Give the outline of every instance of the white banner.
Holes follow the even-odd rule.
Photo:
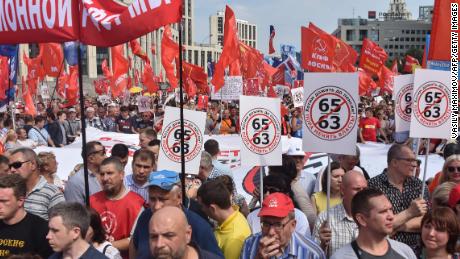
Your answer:
[[[240,96],[240,123],[242,144],[241,149],[242,154],[241,159],[242,165],[260,165],[264,166],[273,165],[282,165],[281,132],[280,98],[272,98],[248,96]]]
[[[211,86],[211,99],[214,100],[239,100],[240,95],[242,95],[243,80],[241,76],[229,76],[225,78],[225,83],[223,87],[217,92],[214,91],[214,86]]]
[[[297,87],[299,88],[295,88],[291,89],[292,100],[295,108],[300,107],[304,105],[304,91],[303,87]]]
[[[358,115],[358,104],[359,100],[358,89],[358,73],[304,73],[304,98],[303,119],[304,123],[303,128],[303,149],[310,152],[322,152],[334,154],[345,154],[354,155],[356,151],[355,147],[357,139]]]
[[[416,69],[414,77],[414,88],[412,114],[410,129],[410,137],[415,138],[431,138],[446,139],[450,138],[451,104],[451,96],[450,75],[450,71],[445,71],[422,69]]]
[[[181,136],[184,135],[184,149],[186,173],[191,174],[198,174],[201,157],[201,152],[204,142],[204,132],[206,117],[206,113],[184,109],[184,132],[181,131],[180,126],[180,109],[175,107],[166,106],[165,111],[165,116],[160,141],[161,141],[158,165],[158,170],[165,169],[181,172]]]
[[[395,127],[396,132],[410,131],[410,125],[412,109],[413,80],[414,79],[412,74],[408,74],[406,75],[399,75],[394,77],[394,86],[393,97],[395,101]]]

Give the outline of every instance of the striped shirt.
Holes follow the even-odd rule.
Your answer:
[[[146,203],[150,202],[149,201],[148,182],[148,181],[141,186],[137,185],[134,181],[132,176],[134,176],[131,174],[126,176],[125,175],[124,183],[127,189],[138,194],[142,197],[143,197]]]
[[[59,188],[51,184],[47,183],[46,179],[42,176],[40,176],[39,181],[28,195],[26,198],[24,206],[26,211],[30,213],[38,216],[48,221],[48,210],[58,204],[65,201],[64,195],[59,189]]]
[[[337,250],[356,239],[359,232],[357,224],[354,222],[353,218],[347,215],[343,203],[329,209],[330,214],[329,225],[330,230],[331,228],[332,236],[330,246],[330,255],[334,254]],[[320,243],[319,231],[321,226],[327,219],[327,214],[325,210],[324,212],[320,213],[315,223],[313,234],[315,240],[319,245]]]
[[[289,243],[284,251],[283,255],[276,259],[291,259],[295,258],[304,259],[326,259],[325,255],[321,248],[312,240],[301,235],[296,232],[295,231],[292,235]],[[258,250],[259,242],[262,237],[262,233],[260,232],[251,236],[246,239],[244,244],[240,255],[240,259],[251,259],[256,258]]]

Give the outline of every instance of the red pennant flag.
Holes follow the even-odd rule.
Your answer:
[[[448,47],[451,46],[451,3],[455,3],[460,4],[460,0],[435,0],[434,5],[433,12],[432,25],[428,58],[428,60],[447,61],[451,61],[451,49]],[[452,30],[452,32],[458,32],[458,30]]]
[[[52,77],[58,77],[64,65],[63,60],[64,62],[64,57],[63,50],[61,44],[57,43],[41,43],[39,45],[42,64],[46,75]]]
[[[0,100],[2,100],[6,99],[6,91],[8,90],[9,84],[9,70],[8,57],[2,56],[0,56]]]
[[[406,55],[405,59],[405,63],[404,66],[403,71],[407,73],[412,73],[414,68],[414,66],[420,66],[419,61],[415,58],[409,55]]]
[[[25,83],[23,83],[22,86],[22,97],[25,105],[24,108],[24,113],[29,115],[34,116],[36,115],[36,111],[34,103],[30,92]],[[22,82],[25,82],[26,78],[22,77]]]
[[[151,63],[144,63],[144,70],[142,76],[142,83],[147,87],[147,91],[152,94],[152,93],[156,93],[159,89],[159,87],[156,80],[154,79],[154,75],[153,70],[150,64]]]
[[[359,70],[359,95],[362,96],[371,96],[372,91],[377,88],[377,85],[368,73],[362,70]]]
[[[216,93],[224,84],[224,78],[225,68],[231,65],[240,58],[240,53],[239,42],[237,32],[236,19],[233,10],[228,6],[226,6],[225,18],[224,29],[224,41],[222,53],[219,60],[215,66],[214,76],[211,81],[215,88]]]
[[[112,96],[116,97],[120,96],[127,87],[129,82],[128,81],[129,61],[123,56],[123,45],[119,45],[111,48],[112,60],[113,79],[112,82]]]
[[[301,43],[302,49],[301,53],[302,59],[301,66],[305,69],[312,72],[329,72],[333,71],[333,60],[335,47],[334,45],[334,41],[329,34],[322,33],[318,33],[309,28],[303,27],[301,29]]]
[[[148,63],[150,63],[150,61],[148,57],[146,52],[144,51],[140,45],[139,41],[136,39],[130,41],[130,46],[133,53],[135,55],[139,57],[143,60]]]
[[[165,27],[161,44],[161,61],[163,66],[165,70],[166,76],[171,86],[171,90],[178,86],[178,81],[175,75],[174,66],[173,62],[178,62],[179,52],[179,45],[172,40],[170,26],[165,26]]]
[[[275,50],[273,44],[273,40],[275,36],[276,32],[275,34],[275,29],[273,25],[270,25],[270,31],[269,48],[269,55],[273,54],[274,52],[275,54]]]
[[[380,87],[380,94],[387,93],[387,94],[391,94],[393,93],[394,81],[394,75],[393,71],[386,67],[387,66],[382,66],[379,76],[378,87]]]
[[[371,75],[377,75],[382,67],[386,61],[388,56],[384,49],[378,46],[378,44],[366,38],[363,42],[359,66],[361,68],[367,72]]]

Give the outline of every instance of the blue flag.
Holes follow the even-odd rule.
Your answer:
[[[11,57],[17,55],[18,49],[19,44],[13,45],[7,44],[5,45],[0,45],[0,56],[4,56]]]
[[[78,63],[78,48],[80,45],[80,49],[82,58],[85,58],[87,49],[86,45],[80,44],[76,41],[71,41],[73,42],[65,42],[64,45],[64,56],[67,63],[71,66],[77,65]]]

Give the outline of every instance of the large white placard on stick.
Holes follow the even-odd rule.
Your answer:
[[[240,101],[240,117],[241,137],[243,145],[241,145],[241,165],[261,166],[278,165],[282,164],[281,128],[280,103],[281,100],[277,98],[272,98],[248,96],[241,96]]]
[[[291,89],[292,99],[294,107],[300,107],[304,105],[304,89],[301,87],[297,87],[299,88],[295,88]]]
[[[434,138],[445,139],[450,138],[451,98],[450,75],[450,71],[443,71],[423,69],[415,69],[414,82],[412,117],[410,127],[410,137],[419,138]]]
[[[409,74],[407,75],[399,75],[394,77],[394,88],[393,95],[395,102],[395,127],[396,132],[410,131],[410,125],[412,109],[413,80],[413,74]]]
[[[165,109],[165,116],[160,141],[161,139],[158,169],[160,170],[165,169],[180,172],[181,170],[181,143],[180,141],[182,133],[180,127],[180,108],[172,107],[167,106]],[[206,113],[184,109],[184,143],[185,163],[186,173],[191,174],[197,174],[198,172],[201,158],[201,152],[204,142],[203,140],[206,117]]]
[[[143,113],[141,112],[146,112],[150,111],[151,107],[151,98],[147,96],[138,96],[137,98],[138,112]]]
[[[240,96],[242,94],[243,80],[241,76],[229,76],[225,78],[225,83],[219,91],[215,92],[214,90],[214,86],[211,86],[211,99],[216,100],[238,100]]]
[[[340,154],[355,155],[356,149],[358,118],[358,103],[359,99],[358,92],[358,73],[305,73],[304,84],[304,99],[303,118],[304,122],[303,129],[303,149],[307,152],[322,152]]]

